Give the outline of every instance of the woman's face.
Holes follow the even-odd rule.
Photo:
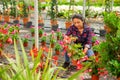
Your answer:
[[[83,21],[77,18],[75,18],[71,21],[73,21],[73,23],[75,26],[76,27],[79,29],[83,28]]]

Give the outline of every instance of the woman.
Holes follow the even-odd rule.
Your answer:
[[[83,52],[89,57],[95,54],[93,52],[91,49],[92,43],[91,41],[92,37],[92,33],[93,33],[91,29],[91,28],[86,25],[84,20],[82,16],[80,14],[76,14],[74,15],[73,15],[72,19],[73,25],[71,26],[70,27],[67,31],[66,35],[69,36],[71,35],[78,38],[75,42],[76,44],[79,43],[83,46]],[[70,59],[68,55],[67,54],[66,52],[65,54],[65,62],[63,66],[64,68],[68,67],[70,63]]]

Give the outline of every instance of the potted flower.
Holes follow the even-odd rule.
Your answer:
[[[50,22],[52,27],[52,30],[56,31],[58,27],[58,22],[56,18],[57,12],[57,0],[52,0],[51,3],[51,8],[50,12],[51,20]]]
[[[61,45],[57,43],[55,46],[55,52],[58,56],[60,54],[61,46]]]
[[[32,37],[35,35],[35,31],[34,27],[30,27],[30,30]]]
[[[39,37],[42,37],[43,31],[43,30],[40,26],[38,30],[39,34]]]
[[[54,38],[50,40],[50,42],[51,48],[55,48],[54,47],[56,40]]]
[[[23,42],[23,46],[26,47],[28,46],[29,35],[27,33],[22,40]]]
[[[56,37],[57,35],[57,40],[61,40],[62,38],[62,33],[59,28],[58,30],[57,28]]]
[[[41,44],[42,46],[46,46],[47,34],[45,32],[44,34],[41,38]]]

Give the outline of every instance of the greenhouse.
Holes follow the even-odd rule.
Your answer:
[[[120,0],[0,0],[0,80],[120,80]]]

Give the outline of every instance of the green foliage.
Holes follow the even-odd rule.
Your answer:
[[[78,60],[86,55],[83,53],[83,50],[81,44],[70,44],[68,47],[68,54],[69,52],[72,56],[70,57],[74,60]]]
[[[110,73],[112,73],[112,75],[119,77],[120,75],[120,62],[116,60],[111,60],[111,62],[110,60],[108,64],[109,66],[107,68]]]
[[[18,51],[18,48],[15,41],[13,42],[15,43],[14,46],[16,59],[14,63],[10,58],[7,58],[9,63],[9,65],[4,64],[1,66],[0,67],[0,79],[5,80],[26,80],[24,79],[31,80],[41,80],[39,79],[46,80],[54,80],[58,79],[56,78],[58,73],[60,69],[63,69],[59,67],[52,67],[51,69],[50,65],[51,67],[51,63],[49,63],[49,62],[51,58],[50,54],[52,53],[48,53],[47,59],[46,59],[45,63],[45,67],[43,71],[39,70],[37,74],[36,69],[37,68],[39,63],[41,62],[41,57],[42,51],[41,49],[38,53],[38,55],[35,59],[32,55],[32,60],[28,60],[28,56],[25,51],[23,46],[22,43],[21,39],[19,39],[20,41],[20,45],[22,50],[22,54],[20,55]],[[30,65],[32,62],[33,66],[31,68]],[[54,75],[55,70],[56,72]]]
[[[30,30],[31,33],[35,33],[35,28],[31,27]]]
[[[119,45],[120,41],[120,35],[119,37],[120,27],[119,29],[120,25],[120,18],[119,18],[114,14],[116,13],[105,13],[104,16],[104,21],[106,25],[112,29],[112,30],[111,32],[106,34],[106,42],[102,42],[93,49],[96,49],[100,54],[100,60],[102,64],[101,65],[106,68],[109,72],[110,73],[113,75],[118,77],[119,75],[120,77],[120,72],[118,68],[119,66],[120,68],[120,43]]]
[[[43,34],[43,29],[41,28],[39,29],[38,30],[39,34]]]
[[[46,36],[42,36],[41,38],[41,42],[46,42],[47,38]]]
[[[55,46],[55,50],[60,50],[62,48],[60,44],[57,43]]]
[[[104,12],[106,13],[103,13],[104,18],[104,22],[107,26],[111,28],[111,29],[114,34],[118,29],[119,26],[120,28],[120,18],[117,16],[116,15],[114,12],[108,13]]]

